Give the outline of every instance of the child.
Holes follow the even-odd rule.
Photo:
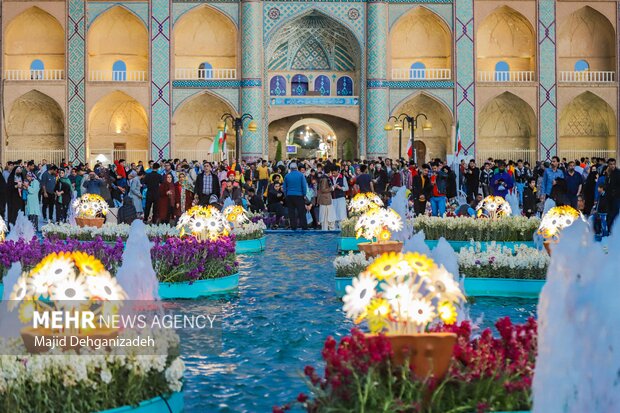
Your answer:
[[[537,209],[538,200],[536,183],[537,179],[532,177],[527,180],[527,185],[523,192],[523,214],[529,218],[536,215],[538,208]]]

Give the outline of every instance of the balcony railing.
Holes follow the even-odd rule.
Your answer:
[[[4,151],[3,152],[5,161],[14,161],[19,159],[26,160],[34,160],[35,163],[39,163],[44,159],[49,163],[60,164],[63,158],[67,158],[65,149],[23,149],[15,150],[9,149]]]
[[[91,149],[90,156],[91,164],[95,161],[99,161],[105,164],[108,163],[112,163],[116,160],[124,159],[127,164],[140,162],[141,160],[145,165],[149,159],[148,150],[137,150],[115,149]]]
[[[281,96],[277,97],[273,95],[270,99],[270,105],[274,105],[281,106],[279,105],[298,106],[352,106],[359,105],[359,96]]]
[[[195,160],[201,162],[205,160],[211,162],[217,161],[221,161],[224,157],[222,152],[215,154],[210,153],[205,150],[197,150],[193,149],[187,150],[180,149],[174,150],[173,148],[172,153],[172,157],[176,159],[177,158],[183,160],[191,161]],[[227,154],[229,161],[235,157],[234,150],[228,150]]]
[[[497,159],[510,160],[516,161],[520,159],[527,161],[532,165],[536,160],[536,150],[526,149],[509,149],[505,150],[499,149],[494,150],[478,150],[476,154],[476,158],[478,166],[483,165],[485,161],[489,158]]]
[[[478,71],[478,81],[481,82],[495,83],[504,82],[513,82],[517,83],[524,82],[535,82],[535,75],[534,71]]]
[[[587,157],[591,158],[594,157],[603,158],[607,159],[616,156],[616,150],[598,149],[559,149],[558,152],[558,156],[560,159],[565,158],[569,161],[572,160],[579,159],[582,157]]]
[[[613,71],[560,71],[559,73],[560,77],[559,81],[569,83],[578,83],[582,82],[591,83],[607,83],[614,82],[615,74]]]
[[[408,69],[392,69],[392,80],[451,80],[451,69],[432,68],[424,69]]]
[[[56,81],[60,80],[64,80],[64,70],[60,69],[50,70],[19,70],[9,69],[5,71],[5,80],[12,81],[20,81],[43,80]]]
[[[215,79],[219,80],[226,79],[236,79],[237,77],[236,69],[199,69],[177,68],[175,71],[175,80],[208,80]]]
[[[101,71],[97,70],[95,71],[90,71],[89,76],[89,81],[98,82],[145,82],[147,78],[147,71]]]

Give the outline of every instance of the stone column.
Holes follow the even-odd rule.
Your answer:
[[[86,17],[85,2],[81,0],[67,0],[67,22],[66,26],[67,40],[67,56],[66,63],[67,85],[67,118],[65,134],[68,138],[68,159],[75,163],[87,162],[86,142],[85,83],[86,79],[85,50],[85,42],[86,36],[85,27]]]
[[[171,22],[170,15],[171,9],[169,0],[151,0],[149,4],[150,53],[151,67],[149,78],[151,88],[149,128],[151,138],[150,155],[153,160],[158,160],[170,158],[171,121],[171,103],[170,54]]]
[[[388,4],[384,1],[369,0],[367,4],[367,90],[366,94],[367,100],[366,110],[367,124],[366,146],[360,145],[360,154],[365,155],[369,158],[375,158],[379,156],[387,157],[388,151],[387,133],[383,128],[389,116],[389,89],[387,85],[387,58],[388,16]]]
[[[268,150],[266,144],[266,125],[264,113],[263,72],[263,25],[262,2],[257,0],[243,0],[241,4],[241,22],[240,26],[241,34],[241,95],[240,100],[241,114],[248,113],[253,116],[258,128],[255,132],[250,132],[247,127],[250,120],[244,121],[244,130],[241,139],[241,158],[257,158],[267,154]]]
[[[538,71],[539,81],[538,138],[539,142],[538,159],[547,160],[557,154],[557,92],[556,69],[556,27],[555,0],[538,0],[538,7]]]
[[[455,18],[455,46],[456,50],[455,69],[456,74],[455,83],[455,105],[456,119],[459,123],[460,134],[465,155],[473,156],[475,152],[475,80],[476,76],[475,67],[476,58],[474,48],[474,25],[473,0],[455,0],[453,7]]]

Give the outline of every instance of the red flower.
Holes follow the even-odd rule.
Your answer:
[[[303,403],[307,401],[308,400],[308,396],[307,395],[303,393],[299,393],[299,395],[297,397],[297,401],[301,403]]]

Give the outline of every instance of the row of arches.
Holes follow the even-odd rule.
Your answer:
[[[309,94],[310,90],[310,85],[313,84],[313,93],[320,96],[329,96],[333,94],[340,96],[353,96],[353,91],[354,83],[352,78],[348,76],[340,76],[335,83],[336,89],[334,94],[332,90],[332,82],[328,76],[324,75],[316,76],[313,83],[309,80],[309,77],[303,74],[296,74],[291,77],[290,84],[290,95],[295,96],[304,96]],[[270,78],[270,86],[269,90],[270,96],[286,96],[288,91],[286,86],[289,84],[283,75],[276,75]]]

